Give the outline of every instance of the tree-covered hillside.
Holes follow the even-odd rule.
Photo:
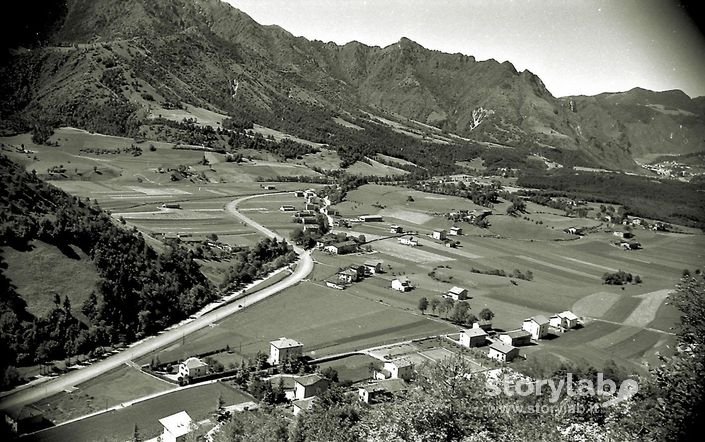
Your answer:
[[[3,272],[7,264],[0,265],[0,358],[6,383],[11,383],[15,377],[8,367],[44,362],[89,352],[98,346],[126,342],[153,332],[184,318],[214,298],[214,291],[190,253],[177,245],[172,245],[161,255],[154,251],[138,232],[127,230],[117,224],[94,203],[71,196],[28,173],[3,155],[0,161],[0,248],[12,247],[21,251],[31,246],[31,240],[39,239],[65,250],[68,245],[76,246],[91,257],[101,278],[97,288],[81,308],[87,322],[74,317],[69,299],[56,296],[52,310],[44,317],[35,317],[26,311],[24,302]]]

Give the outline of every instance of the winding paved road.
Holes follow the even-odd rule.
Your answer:
[[[151,352],[155,351],[228,316],[241,309],[239,305],[248,306],[271,296],[298,283],[309,275],[313,269],[313,261],[310,253],[299,247],[294,246],[294,250],[300,257],[295,271],[284,279],[268,287],[244,296],[229,304],[216,309],[196,319],[173,328],[161,334],[147,339],[132,347],[125,349],[119,353],[84,368],[67,373],[52,380],[9,394],[0,400],[0,411],[13,407],[30,404],[96,377],[108,371]],[[237,211],[237,205],[242,202],[254,198],[275,195],[275,193],[270,193],[239,198],[227,204],[226,209],[235,217],[246,223],[258,231],[271,238],[283,239],[281,236],[263,226]]]

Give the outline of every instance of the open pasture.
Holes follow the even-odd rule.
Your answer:
[[[316,357],[363,348],[399,340],[451,332],[455,327],[425,318],[415,312],[399,310],[379,302],[359,297],[353,294],[328,288],[318,282],[311,281],[302,283],[280,294],[252,306],[247,306],[238,313],[189,336],[160,352],[158,357],[163,361],[182,359],[193,354],[224,347],[228,344],[233,351],[248,357],[254,356],[258,351],[269,352],[269,341],[284,336],[304,342],[304,354]],[[148,362],[152,356],[143,359]]]
[[[184,410],[197,422],[212,418],[212,413],[216,410],[218,398],[221,396],[226,405],[231,405],[251,401],[251,397],[225,383],[212,383],[179,390],[123,408],[50,429],[22,438],[23,441],[42,441],[46,442],[116,440],[130,440],[133,435],[134,426],[138,426],[141,436],[145,439],[156,437],[162,432],[162,426],[157,420]]]
[[[76,390],[71,393],[63,392],[42,400],[35,405],[43,411],[46,418],[55,423],[59,423],[82,416],[116,406],[122,403],[136,398],[174,389],[175,385],[148,375],[133,367],[125,365],[108,372],[97,378],[78,385]]]
[[[301,158],[293,161],[302,167],[329,170],[339,170],[340,166],[341,160],[337,152],[329,149],[322,148],[319,152],[305,155]],[[404,175],[408,173],[407,171],[381,163],[373,159],[368,159],[369,163],[358,161],[345,169],[345,172],[352,175],[371,176]]]
[[[53,301],[54,293],[67,294],[75,314],[81,315],[80,310],[84,302],[95,289],[100,278],[90,258],[77,247],[68,246],[62,250],[50,244],[37,240],[31,242],[27,251],[19,251],[8,246],[4,247],[0,250],[7,265],[4,273],[17,288],[18,292],[27,304],[27,311],[39,317],[47,315],[54,306]]]
[[[457,197],[432,194],[394,186],[388,186],[373,184],[368,184],[348,193],[345,201],[335,207],[345,216],[356,216],[364,214],[378,214],[382,210],[407,210],[432,215],[436,213],[442,214],[455,209],[471,209],[481,208],[469,200]],[[406,200],[410,196],[414,201]],[[379,208],[377,204],[385,207]]]

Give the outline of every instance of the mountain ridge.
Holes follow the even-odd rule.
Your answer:
[[[117,117],[127,120],[117,131],[132,136],[138,121],[153,110],[183,103],[250,118],[263,125],[275,125],[300,113],[309,125],[323,114],[337,115],[367,112],[402,116],[469,139],[537,151],[578,152],[584,164],[630,170],[637,168],[632,158],[648,153],[661,152],[685,153],[705,149],[705,100],[692,99],[681,91],[652,92],[637,87],[629,91],[588,96],[553,97],[540,78],[528,70],[518,71],[509,61],[477,60],[473,56],[427,49],[406,37],[383,48],[353,41],[343,45],[298,37],[276,25],[262,26],[246,14],[219,0],[127,0],[123,2],[69,0],[60,27],[48,37],[52,45],[16,53],[0,73],[12,79],[2,91],[3,119],[17,116],[25,128],[39,116],[52,124],[79,123],[91,114],[102,115],[117,107]],[[334,129],[320,126],[320,142]]]

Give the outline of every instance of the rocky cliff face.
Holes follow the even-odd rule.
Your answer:
[[[106,0],[71,0],[47,43],[30,51],[18,50],[2,68],[2,118],[30,120],[41,117],[56,123],[76,123],[120,109],[119,115],[138,120],[151,108],[160,108],[172,103],[186,103],[224,112],[278,118],[282,108],[308,113],[317,109],[336,114],[357,114],[361,111],[412,119],[473,140],[497,143],[518,148],[574,150],[595,164],[626,169],[635,167],[631,157],[653,152],[682,153],[705,149],[705,101],[692,100],[680,91],[654,92],[640,89],[591,97],[552,97],[538,77],[529,71],[518,72],[509,62],[477,61],[471,56],[431,51],[406,38],[383,49],[353,42],[342,46],[296,37],[276,26],[262,26],[243,13],[218,0],[128,0],[117,2]]]

